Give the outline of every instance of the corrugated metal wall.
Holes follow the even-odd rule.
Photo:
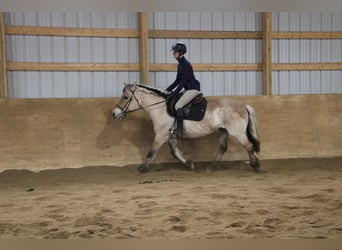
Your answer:
[[[249,12],[176,12],[156,12],[149,15],[149,29],[155,29],[178,30],[195,30],[218,31],[262,31],[262,13]],[[256,63],[262,61],[262,40],[246,39],[200,39],[186,39],[182,41],[188,45],[188,52],[186,57],[193,63]],[[207,95],[260,95],[262,92],[262,72],[250,71],[252,72],[195,72],[196,78],[201,82],[203,92]],[[174,63],[176,62],[169,50],[175,40],[171,39],[150,39],[150,61],[153,63]],[[150,78],[153,85],[164,88],[175,80],[175,72],[157,72],[150,74]]]
[[[79,62],[83,63],[90,62],[123,63],[138,63],[139,58],[138,45],[138,39],[128,38],[85,38],[34,36],[20,36],[14,35],[6,37],[7,49],[7,56],[9,61],[34,62]],[[121,95],[122,87],[123,82],[139,80],[139,72],[11,72],[8,74],[9,86],[9,96],[14,97],[98,97],[117,96]],[[137,29],[137,13],[113,13],[107,12],[103,13],[85,12],[21,12],[19,13],[8,13],[6,18],[7,24],[12,25],[44,26],[97,28]]]
[[[51,37],[38,36],[6,36],[7,56],[9,61],[38,62],[79,62],[138,63],[139,59],[138,44],[138,39]],[[9,97],[97,97],[120,96],[122,88],[121,83],[139,81],[139,72],[8,72]],[[149,14],[149,29],[192,30],[262,31],[262,13],[248,12],[155,12]],[[22,25],[72,27],[114,28],[137,29],[137,14],[120,12],[113,13],[77,12],[18,12],[5,14],[5,18],[8,25]],[[188,59],[194,63],[258,63],[262,61],[262,40],[255,40],[192,39],[183,41],[189,46]],[[282,71],[273,73],[273,94],[312,93],[342,93],[342,71]],[[342,40],[273,40],[273,62],[342,62]],[[260,95],[262,91],[262,72],[196,72],[196,77],[201,81],[203,90],[206,95]],[[299,13],[273,13],[273,31],[342,31],[342,13]],[[150,39],[150,63],[176,63],[169,51],[174,39]],[[174,80],[176,72],[159,72],[150,74],[151,85],[164,88]]]
[[[338,62],[342,62],[342,40],[289,40],[283,39],[281,40],[273,40],[272,48],[273,50],[272,59],[274,63],[301,63]],[[342,71],[280,71],[272,73],[273,85],[273,94],[308,94],[331,93],[342,93]],[[272,17],[273,31],[342,31],[342,13],[320,12],[315,13],[303,12],[281,12],[279,13],[273,13]]]

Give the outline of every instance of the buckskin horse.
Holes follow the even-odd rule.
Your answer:
[[[249,155],[250,164],[254,171],[258,172],[260,166],[257,153],[260,151],[260,143],[257,130],[255,113],[252,107],[230,98],[217,98],[208,102],[206,112],[203,119],[199,121],[184,120],[184,126],[183,137],[188,138],[196,138],[208,135],[218,131],[219,133],[219,149],[217,154],[213,160],[213,170],[224,154],[227,150],[228,136],[232,136],[242,145]],[[174,118],[167,113],[166,102],[167,93],[162,90],[148,86],[139,84],[125,84],[120,101],[112,111],[113,118],[120,120],[124,118],[126,114],[138,110],[143,109],[153,122],[153,127],[155,135],[151,148],[149,150],[143,163],[138,169],[141,173],[147,171],[149,165],[153,162],[160,147],[167,141],[170,147],[172,155],[183,164],[192,170],[195,169],[194,163],[189,159],[185,159],[181,151],[177,146],[177,138],[170,136],[169,131],[174,122]]]

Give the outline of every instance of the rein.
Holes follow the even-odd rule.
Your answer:
[[[129,113],[142,109],[156,105],[158,105],[158,104],[166,102],[164,99],[163,101],[162,101],[155,103],[145,106],[141,106],[138,101],[139,107],[139,108],[133,110],[127,111],[125,111],[125,113]]]
[[[142,106],[137,98],[134,94],[136,90],[136,89],[133,91],[131,91],[132,94],[128,101],[125,105],[124,108],[121,107],[117,105],[118,107],[122,109],[123,113],[125,113],[125,114],[134,112],[138,110],[153,106],[166,102],[166,100],[165,100],[155,103],[146,106]],[[139,107],[136,109],[128,111],[126,110],[128,109],[133,97],[134,97],[137,102]]]

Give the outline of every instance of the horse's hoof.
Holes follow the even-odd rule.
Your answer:
[[[213,172],[212,168],[211,167],[207,167],[205,170],[206,173],[210,173]]]
[[[146,167],[142,167],[142,166],[138,168],[138,171],[140,174],[145,173],[147,172],[147,168]]]
[[[251,167],[255,170],[253,171],[257,173],[259,172],[259,166],[253,166]]]
[[[209,166],[206,168],[206,172],[214,172],[216,169],[216,167],[214,166]]]
[[[255,161],[257,162],[250,163],[250,165],[256,173],[259,172],[260,165],[259,161]]]
[[[193,171],[195,170],[195,166],[193,162],[191,160],[187,160],[186,163],[186,164],[192,172]]]

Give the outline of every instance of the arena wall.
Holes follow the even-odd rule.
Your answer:
[[[117,121],[112,118],[111,112],[118,99],[106,98],[94,99],[0,99],[0,171],[8,169],[25,169],[36,171],[47,169],[108,165],[115,166],[125,166],[131,164],[141,164],[153,140],[152,123],[143,111],[130,114],[122,121]],[[233,97],[253,106],[256,111],[257,121],[261,142],[260,159],[315,158],[325,158],[342,156],[342,94],[334,95],[300,95],[278,96],[255,96]],[[196,161],[210,161],[218,149],[218,135],[214,135],[194,140],[184,140],[179,144],[186,156]],[[247,155],[240,146],[230,139],[228,152],[222,161],[247,160]],[[164,145],[156,159],[156,163],[171,162],[175,161],[169,152],[168,146]]]

